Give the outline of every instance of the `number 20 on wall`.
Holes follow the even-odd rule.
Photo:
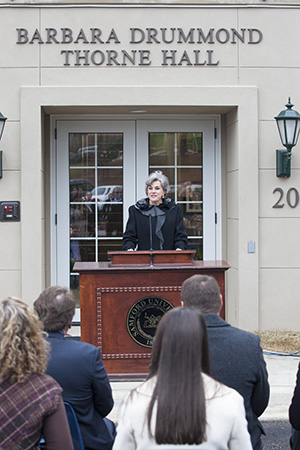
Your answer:
[[[289,189],[288,190],[286,194],[286,201],[289,207],[294,208],[298,207],[299,201],[299,191],[295,188],[293,187]],[[275,204],[274,202],[273,208],[283,208],[285,204],[285,201],[284,196],[285,198],[284,190],[278,187],[273,190],[273,194],[278,193],[279,197]]]

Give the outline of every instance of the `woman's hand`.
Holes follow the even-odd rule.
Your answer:
[[[180,248],[176,248],[176,251],[182,251],[182,249]]]
[[[134,251],[134,249],[130,248],[131,249],[127,249],[127,251]]]

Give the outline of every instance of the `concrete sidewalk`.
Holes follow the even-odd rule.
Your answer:
[[[270,388],[270,399],[269,404],[265,412],[259,419],[263,421],[281,421],[288,420],[288,410],[295,386],[296,378],[300,357],[284,356],[272,355],[266,354],[264,355],[267,366],[269,376]],[[121,404],[124,397],[129,391],[139,385],[139,382],[112,382],[111,385],[112,386],[115,405],[112,411],[108,417],[116,423],[118,420]]]
[[[269,376],[270,388],[270,399],[269,404],[266,410],[260,418],[263,421],[275,421],[288,420],[288,410],[295,386],[298,367],[300,361],[300,357],[296,356],[281,356],[264,354],[265,359]]]

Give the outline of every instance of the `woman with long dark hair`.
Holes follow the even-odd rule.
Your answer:
[[[247,428],[243,399],[236,391],[221,384],[209,376],[209,360],[206,327],[203,317],[198,311],[185,308],[175,308],[164,315],[159,323],[155,337],[150,375],[148,380],[131,392],[125,401],[121,413],[115,443],[112,450],[146,450],[156,444],[196,444],[200,449],[221,450],[225,449],[244,450],[252,450],[250,438]]]

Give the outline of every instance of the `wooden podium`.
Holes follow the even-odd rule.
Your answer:
[[[193,261],[194,251],[132,251],[108,252],[109,262],[77,262],[73,269],[80,274],[81,320],[81,340],[100,347],[104,364],[111,380],[136,380],[145,378],[151,358],[152,339],[154,335],[157,324],[164,313],[173,307],[180,306],[180,298],[181,286],[184,280],[195,274],[204,274],[214,276],[219,284],[222,295],[225,301],[225,271],[230,267],[225,261]],[[223,306],[222,317],[226,314]]]

